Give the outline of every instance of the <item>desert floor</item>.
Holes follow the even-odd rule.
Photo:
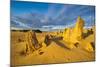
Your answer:
[[[81,41],[81,45],[80,43],[79,46],[72,49],[67,48],[69,47],[69,44],[66,42],[62,40],[60,40],[56,38],[52,39],[52,43],[51,41],[50,45],[43,47],[39,48],[41,49],[36,50],[32,53],[28,55],[25,56],[20,54],[20,52],[24,50],[25,48],[25,46],[26,42],[24,41],[25,33],[27,33],[27,32],[11,31],[11,65],[26,65],[39,64],[60,63],[64,63],[75,62],[90,61],[94,61],[95,59],[95,51],[91,52],[89,52],[84,49],[86,41],[87,42],[95,42],[95,39],[94,34],[92,34],[87,37]],[[37,38],[39,42],[43,42],[44,40],[45,35],[48,34],[54,35],[56,33],[54,32],[43,32],[41,33],[36,33]],[[18,40],[19,38],[22,39],[20,42]]]

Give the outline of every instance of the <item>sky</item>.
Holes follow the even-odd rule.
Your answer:
[[[34,2],[17,1],[11,1],[11,28],[15,28],[30,29],[30,28],[33,29],[39,29],[43,31],[46,31],[58,29],[63,29],[67,27],[71,27],[74,26],[77,18],[79,15],[85,22],[85,27],[90,27],[94,25],[95,23],[95,6],[83,5],[68,4],[64,4],[50,3]]]

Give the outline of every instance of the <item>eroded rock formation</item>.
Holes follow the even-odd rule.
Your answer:
[[[64,30],[63,35],[63,40],[67,41],[68,42],[75,43],[80,41],[83,37],[83,33],[84,21],[81,17],[78,17],[76,23],[75,27],[71,29],[72,28],[68,28]]]
[[[75,27],[74,26],[73,31],[71,37],[71,41],[73,42],[77,42],[79,41],[84,37],[82,36],[83,34],[84,20],[80,17],[78,17],[77,20]]]
[[[27,33],[26,34],[26,53],[28,53],[28,54],[34,51],[35,50],[39,49],[41,46],[38,41],[35,33],[36,32],[30,31]]]

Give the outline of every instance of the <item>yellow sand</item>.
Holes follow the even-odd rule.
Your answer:
[[[63,43],[66,47],[60,46],[62,45],[59,45],[53,41],[52,42],[49,46],[45,47],[47,46],[40,48],[40,49],[33,52],[32,54],[26,56],[22,56],[21,57],[20,52],[25,49],[25,42],[21,42],[19,43],[17,42],[17,38],[20,38],[21,35],[22,39],[23,39],[25,33],[21,32],[12,32],[11,39],[12,37],[11,48],[11,53],[12,51],[11,58],[11,64],[14,65],[22,65],[35,64],[39,64],[54,63],[58,63],[67,62],[71,62],[86,61],[91,61],[95,60],[94,50],[93,52],[89,52],[85,50],[84,50],[84,43],[88,42],[93,40],[94,42],[94,35],[91,35],[84,40],[83,39],[82,44],[83,46],[81,46],[77,48],[76,47],[70,50],[71,49],[65,48],[68,47],[70,47],[69,44],[68,44],[64,41],[62,40],[59,42]],[[38,36],[37,37],[39,41],[43,41],[44,39],[44,35],[47,33],[43,33],[41,34],[37,33]],[[42,52],[44,53],[41,55],[39,55],[39,50]]]

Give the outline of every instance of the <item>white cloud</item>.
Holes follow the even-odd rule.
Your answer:
[[[27,28],[32,28],[26,24],[16,20],[16,18],[12,17],[11,20],[12,18],[14,22],[18,24],[19,24],[19,26]]]

